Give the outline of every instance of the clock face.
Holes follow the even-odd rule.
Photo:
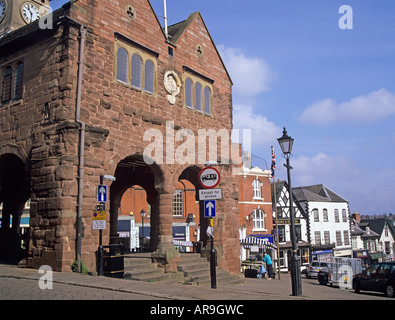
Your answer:
[[[40,18],[40,13],[38,7],[33,4],[34,3],[27,2],[23,4],[21,8],[21,13],[24,20],[28,23],[29,23],[36,20]]]
[[[1,0],[0,3],[0,22],[2,21],[5,15],[6,9],[6,5],[5,0]]]

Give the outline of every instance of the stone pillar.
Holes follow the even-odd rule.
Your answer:
[[[180,258],[180,254],[176,250],[173,244],[172,227],[172,203],[173,195],[170,193],[159,194],[159,207],[158,224],[159,226],[158,243],[156,250],[152,253],[152,260],[160,264],[164,267],[166,272],[175,272],[177,269],[177,264]]]

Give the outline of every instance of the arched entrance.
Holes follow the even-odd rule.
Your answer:
[[[146,194],[146,200],[150,210],[149,250],[152,251],[156,250],[159,240],[159,195],[157,188],[163,181],[163,174],[158,165],[147,165],[141,155],[134,155],[127,157],[118,163],[115,173],[116,181],[111,184],[110,191],[110,243],[115,243],[119,242],[118,229],[118,213],[120,208],[122,196],[131,188],[134,186],[138,186],[144,190]],[[140,212],[136,212],[135,215],[140,215]]]
[[[22,248],[22,244],[23,239],[20,228],[20,222],[25,204],[30,197],[30,191],[29,180],[27,176],[25,165],[21,159],[15,155],[7,153],[0,156],[0,203],[2,203],[2,212],[0,234],[0,260],[10,262],[17,263],[26,256],[28,248]]]

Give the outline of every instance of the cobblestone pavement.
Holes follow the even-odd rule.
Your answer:
[[[34,269],[26,269],[0,264],[0,300],[138,300],[390,300],[394,301],[394,299],[385,298],[382,293],[365,292],[361,294],[356,294],[351,290],[345,290],[335,287],[319,285],[316,279],[306,279],[302,277],[303,297],[291,297],[291,283],[289,274],[281,274],[281,280],[276,279],[270,280],[245,278],[245,284],[239,285],[226,285],[218,284],[216,289],[204,286],[191,286],[168,282],[155,282],[151,283],[85,275],[81,274],[64,272],[55,272],[51,273],[52,289],[40,289],[40,280],[44,285],[48,284],[42,280],[43,274]]]

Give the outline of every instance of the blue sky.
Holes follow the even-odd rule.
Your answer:
[[[271,155],[270,146],[274,145],[277,160],[276,178],[285,179],[286,173],[282,165],[284,161],[276,139],[282,135],[282,127],[286,127],[289,134],[295,139],[292,159],[291,157],[293,186],[324,184],[350,202],[350,212],[358,211],[362,214],[395,213],[395,132],[394,128],[395,114],[395,0],[245,0],[241,1],[229,0],[167,0],[169,25],[184,20],[193,12],[200,11],[233,79],[234,128],[252,128],[252,143],[253,165],[266,169],[270,167]],[[338,12],[342,5],[349,5],[352,9],[352,29],[339,29],[339,20],[345,15]],[[163,15],[163,0],[150,0],[158,16]],[[51,6],[55,8],[68,1],[51,1]]]

